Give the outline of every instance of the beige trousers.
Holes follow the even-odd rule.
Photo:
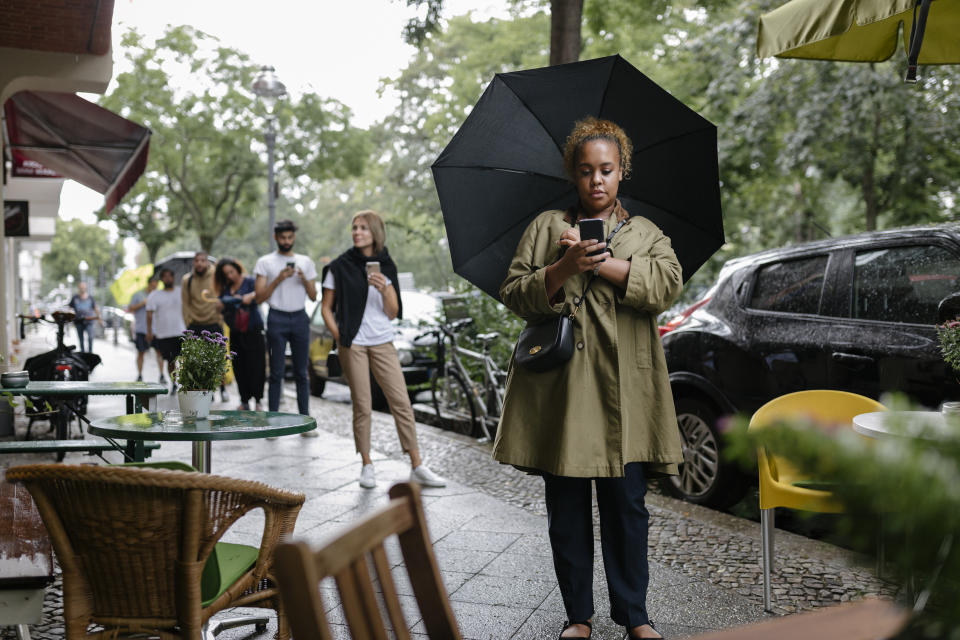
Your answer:
[[[407,391],[397,353],[392,342],[374,346],[354,345],[348,348],[340,347],[338,351],[343,372],[350,388],[353,413],[353,429],[357,453],[369,455],[371,436],[371,421],[372,401],[370,379],[371,372],[384,393],[395,422],[400,442],[404,453],[418,452],[414,415]]]

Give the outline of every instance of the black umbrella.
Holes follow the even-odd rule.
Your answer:
[[[614,121],[624,129],[634,144],[632,177],[620,184],[619,198],[631,215],[642,215],[657,224],[672,241],[686,280],[725,242],[721,216],[715,126],[691,110],[618,55],[575,63],[496,75],[451,141],[432,166],[455,272],[496,298],[522,233],[535,216],[545,210],[568,207],[578,200],[574,186],[566,179],[562,159],[562,146],[575,121],[590,115]]]

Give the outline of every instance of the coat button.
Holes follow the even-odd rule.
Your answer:
[[[573,304],[575,305],[579,305],[580,303],[580,298],[581,297],[577,296],[573,298]]]
[[[578,350],[582,350],[584,347],[584,342],[582,341],[578,341],[576,345],[576,346]]]

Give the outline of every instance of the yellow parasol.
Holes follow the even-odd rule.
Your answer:
[[[120,306],[126,306],[130,301],[134,293],[146,287],[148,281],[154,271],[154,266],[151,264],[146,264],[132,269],[125,269],[115,281],[110,285],[110,290],[116,302]]]
[[[908,54],[908,82],[915,81],[916,64],[948,64],[960,62],[960,0],[793,0],[760,17],[757,53],[762,57],[798,58],[861,62],[877,62],[889,59],[895,51],[902,35],[904,47]]]

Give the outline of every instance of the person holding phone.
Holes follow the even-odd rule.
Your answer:
[[[570,361],[544,372],[534,372],[511,363],[502,416],[492,455],[498,460],[544,476],[551,548],[566,615],[560,638],[590,638],[593,614],[593,559],[592,484],[597,488],[602,551],[611,603],[611,618],[626,629],[626,638],[659,638],[646,609],[648,578],[647,545],[649,517],[644,500],[649,478],[675,473],[683,455],[656,317],[677,299],[682,287],[682,271],[669,240],[651,220],[629,215],[617,198],[619,183],[630,175],[632,144],[622,129],[613,122],[590,117],[576,123],[564,145],[564,168],[576,188],[578,202],[569,209],[542,212],[525,230],[500,290],[502,301],[512,311],[533,325],[571,311],[584,298],[574,321],[575,350]]]
[[[309,383],[308,372],[309,340],[309,319],[304,308],[306,298],[316,299],[315,280],[317,273],[314,261],[307,256],[293,252],[296,236],[297,227],[292,220],[279,220],[274,227],[277,250],[258,259],[253,271],[255,279],[255,300],[257,304],[268,301],[269,307],[266,332],[270,366],[269,371],[268,404],[269,411],[278,411],[284,378],[286,343],[290,343],[297,393],[298,412],[303,415],[309,415]],[[301,433],[302,437],[318,437],[318,433],[314,430]]]
[[[377,212],[366,210],[355,214],[351,225],[352,247],[323,268],[321,308],[322,316],[337,345],[339,359],[351,392],[355,445],[362,462],[359,485],[367,490],[377,485],[370,453],[372,399],[370,379],[372,374],[383,391],[392,414],[403,451],[409,455],[411,463],[410,480],[430,487],[443,487],[447,482],[422,463],[417,442],[414,416],[398,356],[393,344],[395,331],[391,320],[403,316],[397,269],[385,245],[385,225]]]

